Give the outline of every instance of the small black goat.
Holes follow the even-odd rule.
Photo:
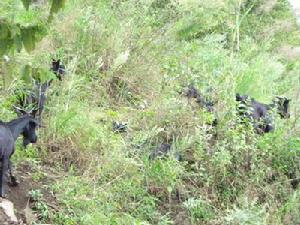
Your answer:
[[[51,70],[56,74],[57,78],[61,81],[63,77],[65,74],[65,66],[62,64],[60,64],[60,60],[58,60],[52,59],[52,65]]]
[[[20,108],[25,110],[36,109],[37,111],[37,116],[40,117],[44,108],[45,103],[46,99],[46,92],[49,86],[50,86],[51,80],[47,81],[42,84],[41,85],[38,81],[34,82],[32,90],[21,91],[17,96],[17,100],[16,105]]]
[[[289,107],[289,102],[290,100],[284,97],[277,97],[274,99],[272,104],[266,104],[258,102],[254,99],[249,97],[250,96],[244,95],[236,94],[236,100],[239,104],[237,105],[237,109],[239,116],[243,119],[249,119],[258,133],[267,133],[273,130],[275,128],[272,124],[272,116],[270,112],[271,110],[276,109],[277,113],[279,114],[281,118],[289,118],[290,116],[289,111],[288,113]]]
[[[127,132],[127,125],[129,124],[120,122],[113,121],[112,126],[112,128],[113,132],[118,133],[123,133]]]
[[[17,101],[16,105],[21,108],[24,109],[32,108],[37,109],[37,115],[39,119],[44,109],[44,107],[46,99],[46,92],[47,90],[50,86],[53,80],[54,79],[51,79],[47,81],[43,83],[42,83],[36,80],[34,81],[33,86],[30,90],[26,90],[24,93],[24,91],[17,95]],[[63,76],[65,73],[65,66],[61,64],[60,65],[60,60],[56,60],[52,59],[52,65],[50,69],[56,76],[61,82]]]
[[[171,151],[171,144],[165,143],[163,143],[157,147],[153,150],[149,156],[149,159],[152,160],[156,159],[157,158],[162,158],[169,154]],[[182,159],[181,155],[177,152],[178,153],[174,153],[174,157],[177,161],[181,161]]]
[[[23,137],[23,145],[25,146],[31,143],[36,143],[37,139],[37,134],[36,136],[35,130],[37,127],[38,123],[30,114],[25,114],[9,122],[5,122],[1,121],[0,124],[0,153],[2,165],[1,169],[0,178],[0,196],[5,198],[5,192],[4,188],[5,182],[5,175],[8,170],[9,172],[12,185],[18,185],[17,181],[15,177],[12,173],[12,164],[10,158],[14,152],[15,148],[15,141],[21,133]]]
[[[213,102],[209,100],[201,94],[200,93],[194,86],[190,85],[188,87],[184,88],[182,92],[181,93],[188,98],[195,98],[197,103],[201,106],[199,107],[205,108],[208,112],[212,112],[213,110],[214,104]]]
[[[198,91],[193,85],[189,85],[189,86],[183,89],[183,91],[179,92],[188,98],[194,98],[196,99],[196,103],[198,103],[200,107],[205,109],[207,111],[214,114],[214,116],[216,116],[216,113],[214,113],[215,108],[214,110],[215,103],[207,98]],[[216,127],[218,123],[218,121],[215,117],[211,123],[208,124],[214,127]]]

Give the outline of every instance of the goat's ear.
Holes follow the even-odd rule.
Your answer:
[[[61,60],[57,60],[52,58],[52,66],[57,67],[58,68],[60,61]]]
[[[14,110],[17,114],[19,116],[27,114],[28,113],[24,110],[20,108],[15,106],[14,104],[13,107]]]

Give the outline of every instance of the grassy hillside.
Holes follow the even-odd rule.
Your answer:
[[[7,68],[17,75],[19,70],[15,65],[27,63],[47,67],[51,57],[61,58],[66,65],[67,73],[63,82],[55,81],[48,93],[47,105],[43,118],[44,128],[39,129],[39,143],[25,151],[17,150],[14,160],[17,164],[27,160],[32,168],[31,179],[41,183],[55,173],[47,184],[47,190],[55,194],[57,205],[52,211],[46,201],[35,208],[41,221],[67,225],[136,224],[298,224],[300,220],[300,189],[296,184],[300,176],[300,148],[299,95],[300,61],[293,48],[300,44],[300,34],[286,0],[253,1],[241,0],[217,0],[213,1],[181,0],[67,0],[65,9],[55,17],[48,35],[38,45],[32,54],[21,52],[15,55]],[[237,123],[235,93],[247,94],[263,102],[270,102],[275,95],[283,95],[291,98],[291,118],[287,120],[276,119],[276,128],[274,132],[259,136],[249,127],[245,128]],[[181,89],[191,83],[216,103],[214,113],[208,112],[179,94]],[[21,78],[8,85],[1,95],[1,119],[9,119],[15,117],[10,107],[14,99],[13,92],[16,88],[23,85]],[[182,161],[177,161],[173,153],[163,159],[149,160],[149,154],[162,143],[172,144],[171,151],[182,155]],[[113,133],[112,121],[128,122],[128,133]],[[219,120],[216,128],[209,125],[215,117]],[[32,195],[38,196],[39,190],[33,190]],[[45,169],[51,167],[54,172]]]

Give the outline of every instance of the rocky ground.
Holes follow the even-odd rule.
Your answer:
[[[51,209],[49,210],[56,210],[55,203],[55,199],[53,195],[46,189],[44,185],[48,181],[44,180],[37,182],[32,179],[32,168],[27,164],[25,163],[18,166],[15,173],[19,182],[19,186],[12,186],[6,185],[6,198],[0,198],[0,225],[29,225],[35,222],[39,224],[39,217],[38,213],[35,209],[35,200],[30,197],[28,193],[32,190],[41,190],[43,198],[42,201],[46,203]]]

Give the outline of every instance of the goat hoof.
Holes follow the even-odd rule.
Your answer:
[[[11,178],[10,186],[14,186],[12,187],[17,186],[18,186],[19,182],[18,181],[15,177],[11,177]]]
[[[2,198],[7,198],[7,195],[3,193],[1,193],[0,196]]]

